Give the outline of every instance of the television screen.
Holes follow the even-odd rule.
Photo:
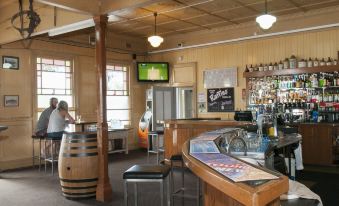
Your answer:
[[[166,62],[139,62],[137,63],[138,81],[155,82],[168,82],[169,80],[169,64]]]

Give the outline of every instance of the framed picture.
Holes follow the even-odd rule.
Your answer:
[[[19,68],[19,59],[18,57],[8,56],[2,56],[2,68],[5,69],[13,69],[18,70]]]
[[[7,107],[18,107],[19,105],[19,96],[17,95],[5,95],[4,98],[4,106]]]

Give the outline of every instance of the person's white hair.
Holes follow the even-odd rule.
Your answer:
[[[68,103],[65,101],[61,100],[58,104],[57,108],[59,111],[62,110],[68,111]]]

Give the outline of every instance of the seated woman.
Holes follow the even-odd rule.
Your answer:
[[[51,113],[48,125],[47,131],[47,135],[49,139],[57,140],[61,140],[64,130],[66,126],[66,123],[71,123],[72,125],[75,121],[72,116],[68,113],[68,105],[66,101],[60,101],[56,109]],[[64,119],[68,118],[68,122]]]

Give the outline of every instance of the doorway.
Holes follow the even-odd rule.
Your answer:
[[[193,103],[194,105],[193,96],[193,88],[191,87],[177,87],[176,90],[176,118],[179,119],[189,119],[194,117],[194,110]]]

